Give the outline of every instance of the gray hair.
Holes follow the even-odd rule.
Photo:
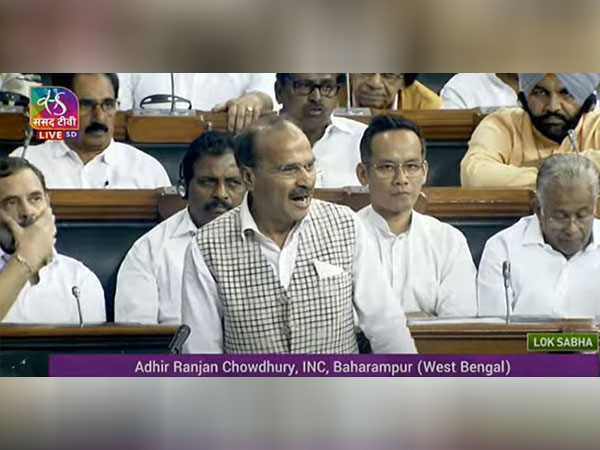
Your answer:
[[[536,183],[536,194],[541,205],[545,203],[545,196],[549,185],[556,183],[561,185],[579,183],[587,182],[590,187],[593,191],[596,197],[600,191],[599,172],[595,165],[588,157],[572,153],[570,154],[560,154],[551,156],[545,159],[542,163],[539,170]]]

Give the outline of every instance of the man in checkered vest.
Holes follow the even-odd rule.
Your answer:
[[[235,154],[248,193],[241,205],[201,228],[186,252],[184,267],[182,298],[182,321],[190,326],[192,331],[184,350],[190,353],[357,353],[357,346],[352,309],[357,311],[360,326],[376,353],[416,353],[400,303],[391,292],[368,232],[349,208],[312,199],[316,178],[315,159],[308,139],[298,127],[282,117],[272,117],[255,125],[237,139]]]

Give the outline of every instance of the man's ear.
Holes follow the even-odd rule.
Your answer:
[[[538,196],[537,192],[534,192],[534,194],[531,199],[530,202],[530,206],[532,210],[541,221],[541,205]]]
[[[366,187],[369,185],[368,176],[368,167],[363,163],[359,163],[356,168],[356,174],[362,186]]]
[[[424,171],[423,181],[421,185],[421,187],[422,187],[427,184],[428,174],[428,169],[429,169],[427,160],[424,160],[423,165],[423,173]]]
[[[240,168],[240,172],[242,180],[247,190],[251,192],[254,190],[254,186],[255,180],[254,174],[252,168],[251,168],[247,166],[241,166]]]
[[[278,81],[276,81],[274,87],[275,93],[275,97],[277,101],[279,104],[283,104],[282,86],[281,85]]]

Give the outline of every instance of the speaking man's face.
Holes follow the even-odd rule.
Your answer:
[[[288,229],[307,215],[311,202],[316,180],[315,160],[309,140],[299,128],[289,122],[285,122],[274,129],[256,136],[257,160],[256,167],[243,169],[248,175],[246,176],[256,207],[262,211],[263,216],[270,224],[282,229]]]

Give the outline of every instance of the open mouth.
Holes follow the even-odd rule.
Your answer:
[[[312,196],[311,194],[298,194],[296,195],[292,195],[290,198],[291,202],[296,206],[300,208],[307,208],[310,204],[310,203]]]

